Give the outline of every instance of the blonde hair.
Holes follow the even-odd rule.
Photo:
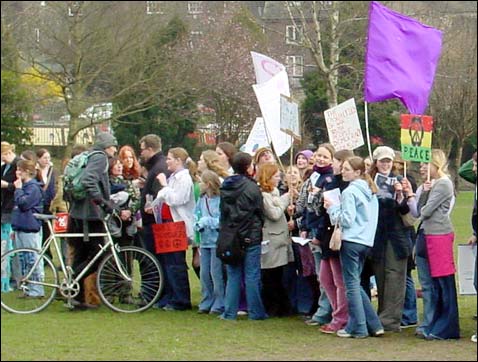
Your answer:
[[[279,168],[277,164],[273,163],[266,163],[259,168],[258,173],[258,182],[262,191],[267,192],[272,192],[275,186],[274,187],[271,181],[272,177],[279,171]]]
[[[431,153],[431,161],[430,163],[434,165],[437,169],[437,174],[441,177],[445,176],[449,176],[448,167],[448,161],[447,157],[444,152],[440,149],[433,149]]]
[[[219,156],[216,151],[212,150],[206,150],[202,152],[203,159],[208,169],[214,172],[219,176],[225,178],[229,176],[229,174],[220,164],[220,160]]]
[[[190,158],[188,153],[184,148],[180,147],[176,147],[168,150],[169,151],[167,152],[172,154],[174,158],[179,158],[182,162],[184,167],[187,168],[189,172],[192,179],[196,181],[196,172],[197,168],[195,162]]]
[[[212,195],[220,195],[220,191],[221,181],[219,177],[214,171],[210,170],[204,170],[201,175],[201,182],[204,184],[208,184],[208,188]],[[204,194],[206,193],[206,190],[201,190],[203,195]]]
[[[9,143],[4,141],[2,141],[1,144],[1,154],[3,154],[12,151],[10,152],[15,152],[15,145]]]
[[[331,159],[333,159],[335,154],[335,150],[334,146],[330,143],[323,143],[319,145],[316,152],[317,152],[319,148],[324,148],[330,153],[331,157]]]

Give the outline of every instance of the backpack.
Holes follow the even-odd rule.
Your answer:
[[[222,226],[220,229],[217,241],[216,256],[225,264],[236,265],[242,262],[246,254],[245,245],[241,240],[237,227]]]
[[[94,154],[103,153],[102,151],[85,151],[72,158],[66,165],[63,177],[63,197],[65,201],[69,202],[81,200],[85,199],[87,195],[85,188],[81,182],[81,178],[84,170],[88,162],[89,157]]]

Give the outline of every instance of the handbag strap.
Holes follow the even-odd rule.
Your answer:
[[[213,216],[211,212],[209,207],[208,196],[206,196],[205,199],[205,201],[208,212],[211,217]]]

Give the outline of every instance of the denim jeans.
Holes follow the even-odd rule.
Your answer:
[[[428,261],[426,257],[416,255],[416,262],[418,277],[422,290],[423,312],[423,318],[416,330],[419,333],[424,333],[425,330],[428,329],[433,319],[437,303],[436,293],[432,277],[431,276]],[[420,243],[425,243],[423,230],[419,230],[417,238],[417,249]]]
[[[41,249],[41,232],[33,233],[28,233],[16,231],[15,234],[15,243],[17,248],[26,248]],[[14,269],[14,277],[23,276],[27,274],[37,260],[37,254],[29,252],[19,254],[19,260],[17,265],[18,269],[16,272]],[[44,289],[42,285],[28,284],[24,293],[29,296],[44,296]],[[40,263],[29,278],[34,281],[40,281],[44,279],[44,267],[43,263]]]
[[[407,273],[406,286],[405,299],[402,314],[401,324],[404,325],[416,324],[418,320],[417,311],[416,294],[414,281],[412,277],[409,272]]]
[[[2,293],[11,291],[12,289],[10,286],[11,269],[11,265],[10,258],[4,260],[1,266],[1,291]],[[8,251],[13,249],[13,242],[10,237],[12,231],[11,224],[1,223],[1,238],[2,242],[1,249],[1,253],[2,255]]]
[[[366,256],[369,250],[367,246],[353,242],[343,241],[340,253],[340,257],[347,299],[349,315],[348,321],[345,330],[354,336],[367,336],[371,333],[374,333],[383,328],[379,318],[372,305],[366,293],[360,284],[361,278],[361,274]]]
[[[245,277],[245,288],[249,319],[256,320],[266,319],[267,315],[265,311],[261,297],[261,245],[252,245],[247,248],[244,260],[239,265],[226,265],[227,275],[227,281],[225,299],[225,308],[224,312],[221,316],[223,319],[236,320],[239,304],[240,286],[243,273]]]
[[[169,306],[178,310],[182,310],[191,309],[191,298],[189,281],[188,276],[188,267],[186,261],[186,251],[178,251],[176,252],[166,253],[158,255],[164,274],[164,288],[161,296],[157,304],[158,307],[162,307]]]
[[[224,312],[224,299],[225,289],[223,277],[222,262],[216,255],[216,248],[206,248],[200,247],[200,277],[202,298],[199,306],[199,310],[214,312]]]

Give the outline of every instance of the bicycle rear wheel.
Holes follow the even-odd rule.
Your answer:
[[[20,248],[11,250],[4,254],[1,259],[2,270],[8,271],[5,275],[11,275],[10,280],[6,281],[6,285],[2,285],[1,298],[1,306],[7,311],[18,314],[27,314],[39,312],[47,307],[53,300],[56,294],[58,283],[58,274],[53,263],[49,257],[45,255],[40,256],[39,250],[27,248]],[[36,261],[40,259],[38,263]]]
[[[117,253],[122,268],[131,279],[130,281],[124,279],[112,254],[107,255],[98,268],[97,286],[100,297],[105,305],[117,312],[130,313],[143,311],[151,307],[159,297],[164,284],[163,273],[162,269],[155,256],[147,251],[137,247],[121,247]]]

